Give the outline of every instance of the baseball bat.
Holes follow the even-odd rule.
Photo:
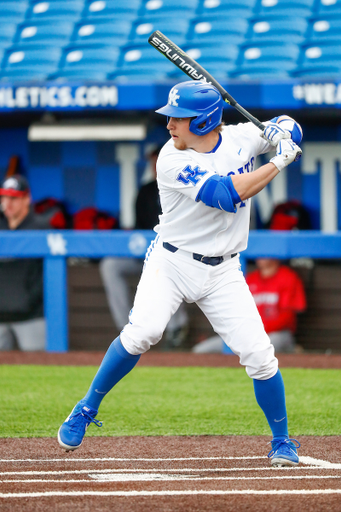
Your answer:
[[[158,50],[162,54],[172,62],[188,76],[194,80],[201,80],[210,83],[216,87],[220,93],[224,101],[233,107],[261,130],[265,130],[265,125],[261,123],[258,119],[253,116],[236,101],[202,66],[193,59],[162,33],[159,31],[155,31],[148,37],[148,42]]]

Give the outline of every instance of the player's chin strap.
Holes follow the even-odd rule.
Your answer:
[[[236,206],[241,200],[233,184],[231,177],[222,177],[217,175],[213,175],[207,180],[201,188],[196,198],[196,202],[201,201],[208,206],[212,207],[232,213],[236,213]]]

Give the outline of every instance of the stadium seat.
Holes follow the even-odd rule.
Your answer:
[[[35,81],[42,81],[47,80],[48,76],[44,70],[39,70],[27,68],[20,68],[13,70],[5,70],[7,71],[0,70],[0,81],[2,82]]]
[[[330,63],[329,62],[323,63],[313,64],[309,67],[308,65],[300,68],[292,74],[294,77],[301,78],[318,78],[329,79],[327,78],[333,79],[338,78],[341,74],[341,59],[340,62],[336,62]]]
[[[341,67],[341,45],[326,45],[302,47],[300,56],[297,68],[294,74],[296,76],[307,76],[313,73],[315,77],[318,72],[321,76],[324,72],[329,73],[334,69],[335,70]]]
[[[304,18],[299,18],[290,16],[286,17],[282,16],[278,18],[261,16],[251,21],[247,37],[248,41],[253,44],[258,45],[268,44],[272,42],[278,42],[300,44],[305,40],[305,35],[308,25],[308,21]]]
[[[141,7],[140,16],[149,18],[156,17],[177,17],[177,19],[182,19],[185,17],[189,18],[194,16],[198,5],[198,0],[147,0],[143,0]]]
[[[13,44],[13,40],[16,32],[17,27],[16,24],[12,23],[5,23],[1,21],[0,26],[0,48],[6,48],[12,45]]]
[[[167,79],[166,67],[168,70],[170,66],[162,67],[163,66],[158,67],[152,66],[154,67],[141,67],[132,69],[119,70],[115,71],[114,73],[108,74],[107,79],[110,80],[114,80],[121,83],[132,82],[150,82],[151,80],[158,81]]]
[[[173,18],[169,19],[163,17],[159,18],[139,18],[134,22],[130,39],[130,44],[145,44],[149,37],[155,30],[159,30],[177,44],[181,45],[185,42],[189,26],[189,22],[187,18],[183,19],[178,19],[175,23]]]
[[[256,0],[203,0],[200,5],[198,9],[198,15],[206,17],[214,17],[221,20],[223,19],[227,20],[229,16],[249,18],[253,13],[254,7],[256,3]]]
[[[317,16],[328,16],[328,17],[337,15],[341,15],[341,0],[317,0],[316,13]]]
[[[89,81],[93,80],[98,81],[105,81],[107,76],[107,72],[89,67],[82,68],[76,69],[59,70],[49,75],[48,78],[50,80],[63,81],[75,81],[79,80],[84,81],[84,80]]]
[[[250,68],[245,67],[243,71],[234,71],[230,72],[230,77],[236,79],[244,81],[249,80],[260,81],[269,79],[274,80],[281,80],[290,78],[290,73],[283,69],[276,68],[272,68],[267,65],[263,66],[261,65]]]
[[[131,0],[127,1],[111,0],[88,0],[85,5],[84,18],[91,19],[108,18],[112,20],[116,18],[121,19],[131,20],[136,18],[142,0]]]
[[[2,75],[19,77],[21,73],[23,80],[26,77],[34,78],[38,77],[42,77],[46,78],[48,74],[54,72],[58,67],[62,50],[56,47],[50,48],[42,48],[18,47],[14,46],[6,51],[2,68]]]
[[[314,10],[314,6],[315,0],[258,0],[256,6],[255,13],[268,16],[290,16],[309,17],[313,14]]]
[[[158,74],[174,70],[174,65],[167,58],[162,55],[147,43],[145,46],[139,45],[128,45],[121,49],[121,53],[117,69],[117,74],[124,75],[134,74],[144,74],[145,70],[150,70],[150,75],[151,79]]]
[[[0,47],[0,68],[1,70],[1,65],[4,57],[5,51],[5,49]]]
[[[268,46],[246,46],[242,47],[240,55],[238,59],[235,75],[247,75],[253,72],[253,70],[263,70],[262,73],[268,69],[273,71],[278,76],[283,72],[290,72],[295,69],[300,50],[298,45],[290,44],[274,43]]]
[[[97,20],[84,20],[85,19],[75,25],[74,33],[71,40],[80,45],[86,45],[96,43],[100,43],[106,45],[122,46],[127,42],[131,29],[131,21],[127,20]]]
[[[313,45],[332,44],[341,44],[341,13],[339,16],[335,16],[332,18],[322,18],[314,19],[310,21],[306,37],[306,43]]]
[[[217,46],[208,45],[208,46],[201,45],[196,46],[185,45],[183,48],[186,52],[191,57],[201,65],[216,78],[226,78],[229,72],[235,69],[235,65],[239,52],[238,46],[234,45],[229,45],[227,50],[226,44],[215,45]],[[180,78],[186,75],[178,68],[174,66],[174,70],[169,72],[168,75],[171,78]]]
[[[192,20],[188,34],[188,42],[191,44],[209,44],[223,41],[227,44],[241,44],[245,39],[245,35],[248,28],[248,23],[246,19],[233,17],[229,17],[220,20],[203,17],[204,18],[196,18]]]
[[[22,21],[25,17],[26,12],[28,8],[28,2],[19,0],[14,0],[10,1],[1,1],[0,8],[0,24],[7,22],[8,23],[18,23]]]
[[[70,45],[66,48],[64,48],[62,57],[58,73],[71,70],[80,70],[78,71],[88,70],[90,76],[95,71],[104,73],[108,73],[115,70],[119,55],[119,50],[117,47],[102,45],[91,45],[87,46],[81,45]]]
[[[15,39],[16,45],[20,46],[22,45],[29,46],[27,45],[42,46],[63,46],[68,44],[73,31],[74,24],[70,22],[62,21],[59,20],[53,23],[47,22],[43,23],[43,22],[36,23],[28,22],[23,23],[18,26],[17,34]]]
[[[65,20],[69,22],[75,22],[80,18],[84,7],[84,0],[50,0],[46,1],[36,0],[30,4],[26,17],[35,21],[44,20]]]

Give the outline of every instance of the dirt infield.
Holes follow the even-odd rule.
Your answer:
[[[0,511],[64,511],[161,512],[209,512],[270,511],[341,512],[341,438],[301,436],[300,465],[295,468],[271,468],[267,457],[270,437],[228,436],[166,437],[87,437],[79,450],[67,453],[59,447],[56,439],[0,439]],[[0,364],[98,365],[104,356],[102,352],[71,352],[67,354],[3,352],[0,356]],[[153,366],[239,366],[238,358],[234,356],[181,353],[155,353],[144,354],[138,364]],[[279,356],[280,367],[341,368],[341,355],[296,354]]]
[[[0,364],[26,364],[49,365],[69,365],[73,366],[84,365],[99,365],[103,358],[105,352],[88,352],[76,351],[64,353],[30,352],[10,351],[8,352],[0,352]],[[237,356],[220,354],[196,354],[188,352],[155,352],[144,353],[138,363],[139,366],[179,366],[234,367],[239,367],[239,361]],[[278,357],[280,367],[323,368],[341,368],[341,354],[279,354]]]
[[[60,449],[55,439],[7,439],[0,442],[1,476],[0,511],[24,510],[28,511],[74,511],[153,512],[184,511],[188,512],[211,511],[277,511],[281,510],[307,512],[312,510],[336,512],[341,510],[341,454],[335,444],[336,439],[332,437],[316,438],[302,436],[301,463],[297,468],[275,469],[270,467],[267,457],[269,437],[243,437],[201,436],[197,437],[150,437],[88,438],[77,452],[67,453]]]

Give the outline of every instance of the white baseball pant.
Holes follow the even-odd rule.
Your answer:
[[[214,330],[240,359],[240,363],[245,367],[249,377],[261,380],[268,379],[275,375],[278,369],[278,361],[274,354],[274,348],[265,332],[258,310],[240,269],[239,256],[229,259],[216,266],[210,266],[193,259],[191,254],[181,251],[172,253],[163,248],[161,238],[157,237],[148,250],[142,275],[137,289],[133,308],[127,324],[120,335],[122,344],[128,352],[135,355],[142,354],[159,341],[169,320],[184,300],[189,303],[195,302],[207,317]]]

